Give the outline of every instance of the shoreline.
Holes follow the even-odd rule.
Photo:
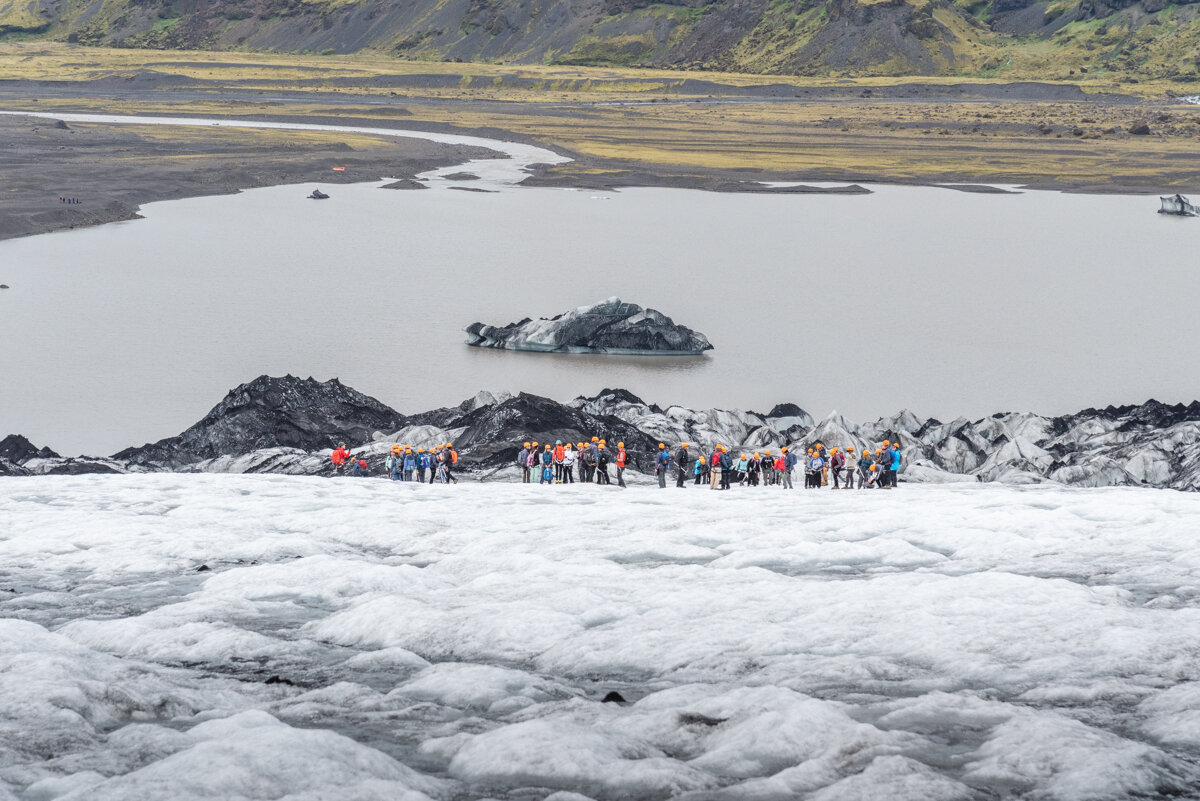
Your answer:
[[[176,85],[168,72],[135,80],[0,81],[0,109],[17,115],[0,118],[9,149],[4,166],[10,190],[0,197],[0,240],[138,218],[142,204],[298,183],[341,184],[393,178],[401,181],[482,156],[460,144],[430,144],[426,138],[482,139],[544,149],[570,160],[548,165],[530,162],[522,186],[607,191],[641,187],[758,194],[867,193],[862,184],[933,187],[976,192],[1031,190],[1092,194],[1200,193],[1200,167],[1170,154],[1141,153],[1142,163],[1162,165],[1154,175],[1135,164],[1126,176],[1113,178],[1084,167],[1099,158],[1095,148],[1152,145],[1160,137],[1129,137],[1121,127],[1110,145],[1099,132],[1079,138],[1078,129],[1036,121],[1052,112],[1097,123],[1138,116],[1165,109],[1185,125],[1162,140],[1200,130],[1200,109],[1115,95],[1073,96],[1056,86],[1034,84],[954,85],[951,99],[921,85],[875,88],[870,99],[857,98],[851,87],[790,87],[785,98],[768,86],[724,87],[731,95],[686,95],[623,101],[544,98],[540,100],[372,94],[372,88],[320,90],[250,88]],[[676,135],[690,147],[664,151],[653,128],[638,128],[666,116],[706,114],[722,132],[727,113],[769,116],[780,109],[805,109],[815,104],[840,116],[810,119],[794,145],[777,141],[759,158],[753,142],[732,161],[709,145],[693,147],[683,127]],[[85,161],[76,136],[60,135],[27,113],[55,119],[101,109],[132,117],[174,117],[224,122],[220,127],[245,131],[256,125],[295,132],[286,136],[261,132],[215,145],[183,134],[142,139],[89,122]],[[947,113],[957,121],[895,122],[908,108]],[[612,134],[613,118],[631,123],[618,149],[605,156]],[[876,129],[861,128],[858,116],[891,107]],[[1007,163],[1009,173],[966,172],[970,164]],[[1081,159],[1073,173],[1035,159]],[[58,194],[84,198],[84,204],[62,208],[52,202]],[[905,176],[906,166],[930,153],[929,168]],[[1007,139],[968,141],[967,136],[1003,136],[1037,122],[1033,134],[1021,129]],[[1011,106],[1018,122],[982,119]],[[880,138],[900,130],[940,136]],[[433,92],[414,76],[409,91]],[[947,147],[959,156],[932,158]],[[584,119],[581,128],[568,127],[576,114]],[[812,158],[802,170],[785,166]],[[343,133],[370,128],[377,134]]]

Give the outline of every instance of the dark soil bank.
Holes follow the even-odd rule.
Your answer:
[[[372,181],[384,176],[407,179],[418,173],[492,154],[487,150],[408,139],[379,139],[377,146],[357,150],[333,135],[322,137],[292,137],[288,132],[224,129],[217,135],[202,129],[141,129],[123,125],[68,124],[40,118],[0,116],[0,175],[4,175],[4,191],[0,193],[0,239],[136,218],[139,205],[156,201],[234,192],[247,188],[294,183],[334,184]]]

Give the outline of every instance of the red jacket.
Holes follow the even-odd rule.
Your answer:
[[[350,456],[350,452],[343,448],[339,447],[333,451],[331,458],[334,465],[342,465]]]

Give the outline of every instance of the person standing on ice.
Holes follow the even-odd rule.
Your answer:
[[[389,453],[385,460],[384,466],[393,481],[399,480],[399,472],[397,464],[398,460],[398,445],[393,445],[390,449]]]
[[[676,488],[684,488],[687,473],[686,473],[691,463],[688,447],[688,443],[684,442],[677,451],[674,457],[677,473]]]
[[[416,464],[416,458],[412,450],[411,446],[405,446],[403,458],[403,480],[407,482],[413,481]]]
[[[539,484],[553,483],[553,471],[552,467],[553,461],[553,454],[551,449],[551,445],[547,443],[544,447],[544,449],[539,458],[540,469],[541,471]]]
[[[887,488],[896,488],[898,483],[898,472],[901,466],[901,454],[899,442],[892,443],[891,460],[887,480],[888,481]]]
[[[833,489],[839,489],[841,476],[845,462],[845,455],[839,451],[836,447],[831,450],[830,457],[830,470],[833,480]]]
[[[597,465],[598,474],[597,479],[598,484],[608,485],[611,483],[608,471],[608,466],[610,462],[610,455],[606,449],[605,443],[601,442],[598,446]]]
[[[563,479],[563,461],[565,453],[565,449],[562,440],[560,439],[556,441],[552,452],[553,456],[555,479],[556,483],[562,483]]]
[[[716,490],[721,489],[722,471],[721,463],[723,446],[717,443],[709,460],[710,490]]]
[[[670,461],[670,457],[666,450],[665,443],[659,443],[657,452],[654,463],[656,476],[660,488],[666,488],[666,477]]]
[[[418,448],[417,455],[417,482],[424,485],[425,476],[425,472],[429,465],[429,458],[424,448]]]
[[[619,488],[627,488],[623,479],[623,475],[627,462],[627,454],[624,442],[618,442],[618,449],[616,457],[617,480]]]
[[[453,474],[453,470],[457,468],[458,454],[454,448],[452,443],[446,443],[444,454],[445,474],[445,482],[457,484],[458,480]]]
[[[700,486],[704,479],[708,462],[702,453],[698,455],[693,467],[694,483],[695,486]]]
[[[593,436],[587,448],[587,462],[589,466],[589,481],[594,482],[598,480],[596,476],[599,452],[599,437]]]
[[[822,472],[825,465],[825,461],[818,450],[814,449],[813,454],[808,465],[811,477],[811,488],[820,488],[822,485]]]
[[[844,456],[844,489],[854,489],[854,477],[856,472],[855,455],[855,451],[854,447],[847,447]]]
[[[793,489],[792,477],[792,473],[797,461],[795,456],[786,446],[782,448],[782,452],[784,463],[783,469],[781,472],[781,480],[783,488],[788,489]]]
[[[347,449],[345,443],[340,443],[336,449],[331,453],[331,459],[336,475],[344,475],[347,460],[350,458],[350,453]]]
[[[520,451],[517,457],[517,464],[521,471],[521,483],[527,484],[530,483],[530,468],[528,462],[528,458],[530,450],[530,442],[524,442]]]
[[[571,443],[567,442],[565,446],[563,455],[562,468],[562,478],[559,483],[574,483],[574,477],[573,470],[576,460],[576,455]]]

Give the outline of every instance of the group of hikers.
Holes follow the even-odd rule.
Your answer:
[[[452,472],[458,461],[458,453],[450,442],[445,444],[427,448],[396,444],[392,445],[384,462],[384,469],[393,481],[413,481],[424,483],[428,472],[429,483],[459,483]],[[331,454],[335,474],[366,477],[371,474],[365,458],[353,456],[342,442]]]
[[[857,449],[853,446],[825,448],[820,442],[809,448],[803,458],[788,448],[741,454],[735,459],[726,446],[717,444],[709,454],[698,448],[694,457],[689,443],[683,443],[672,453],[663,442],[658,444],[653,463],[659,488],[665,488],[670,471],[675,471],[676,487],[683,488],[690,478],[697,487],[706,483],[714,490],[729,490],[733,484],[745,486],[778,486],[793,489],[793,474],[798,467],[804,472],[804,488],[814,489],[831,484],[833,489],[895,488],[902,458],[900,444],[885,439],[881,447]],[[615,467],[616,486],[625,487],[624,471],[631,462],[624,442],[618,442],[613,450],[603,438],[593,436],[589,441],[544,443],[524,441],[516,459],[522,483],[563,484],[581,483],[612,484],[608,468]],[[391,480],[426,483],[453,483],[459,480],[453,475],[459,456],[452,443],[427,448],[392,444],[383,466]],[[331,454],[335,475],[370,476],[370,469],[364,456],[354,457],[342,442]]]
[[[535,475],[539,484],[554,483],[575,483],[575,467],[579,468],[579,482],[584,483],[610,484],[611,480],[608,472],[609,465],[615,465],[618,487],[625,487],[624,472],[628,462],[628,455],[623,442],[618,442],[614,453],[608,450],[607,441],[593,436],[590,442],[568,443],[557,440],[554,444],[525,441],[516,461],[521,471],[521,483],[531,483]]]
[[[803,461],[787,447],[782,447],[776,455],[771,450],[741,454],[736,460],[724,445],[716,445],[710,455],[700,451],[693,460],[689,443],[682,443],[673,454],[660,442],[654,458],[654,471],[660,488],[666,488],[668,475],[674,468],[677,488],[683,488],[690,477],[697,486],[708,483],[713,490],[729,490],[732,485],[793,487],[792,474],[798,465],[804,470],[805,488],[819,488],[832,482],[833,489],[895,488],[902,457],[899,443],[886,440],[876,450],[834,447],[827,450],[820,442],[809,448]],[[618,442],[615,451],[610,451],[605,440],[593,436],[590,442],[543,444],[535,441],[524,442],[516,460],[522,483],[557,484],[575,483],[576,466],[580,483],[611,484],[608,467],[615,464],[618,487],[626,487],[623,476],[629,459],[624,442]]]

